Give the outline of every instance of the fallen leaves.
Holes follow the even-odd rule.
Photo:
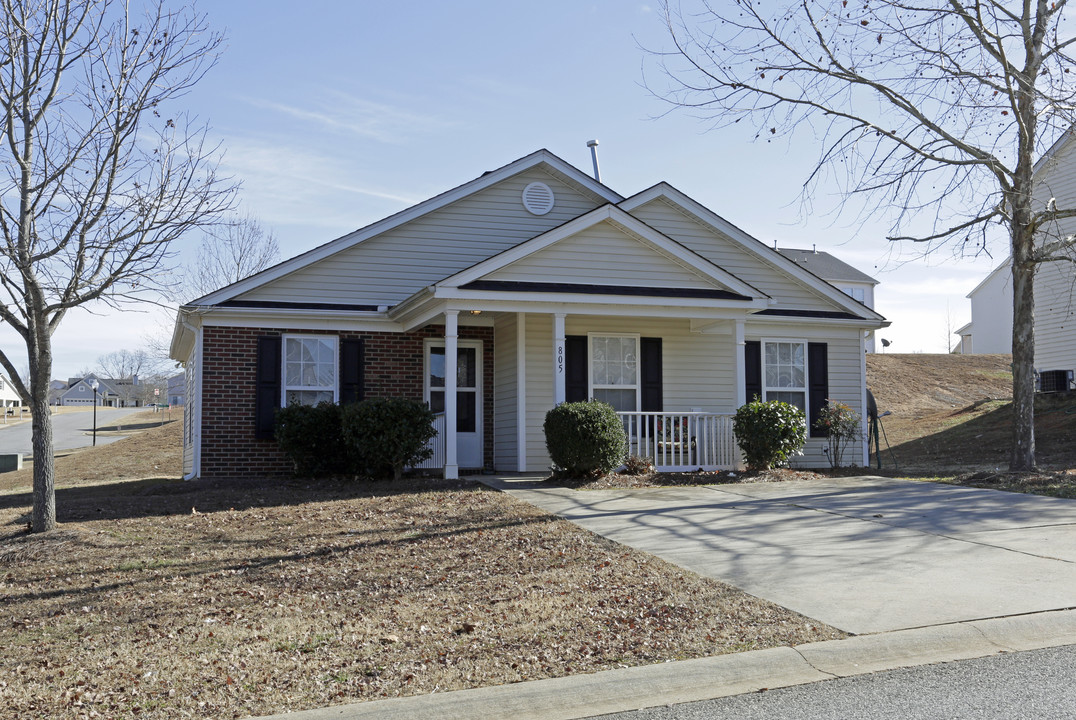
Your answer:
[[[137,497],[123,494],[126,484],[117,482],[115,503],[101,487],[66,496],[66,511],[77,516],[88,503],[106,510],[89,520],[65,523],[63,552],[27,553],[0,567],[0,604],[8,621],[0,626],[0,668],[0,704],[17,714],[62,717],[225,717],[267,714],[370,699],[498,684],[835,637],[792,613],[605,540],[483,487],[437,481],[407,481],[363,487],[209,483],[139,487]],[[17,517],[24,508],[0,508],[0,523]],[[0,538],[0,547],[23,543],[22,537]]]

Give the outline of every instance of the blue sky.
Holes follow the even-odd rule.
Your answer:
[[[654,63],[640,47],[659,48],[668,45],[656,6],[632,2],[555,0],[528,4],[486,1],[384,3],[313,0],[301,2],[231,0],[201,4],[214,27],[228,33],[227,47],[217,67],[188,95],[189,109],[209,124],[225,151],[224,170],[242,181],[241,206],[277,235],[284,257],[295,255],[544,147],[585,171],[591,169],[586,140],[598,138],[602,181],[625,196],[665,180],[764,242],[827,250],[880,280],[875,306],[894,324],[880,335],[893,341],[892,352],[945,352],[947,323],[953,330],[969,320],[967,294],[1006,253],[1000,244],[993,258],[957,261],[946,250],[927,261],[915,260],[915,248],[897,249],[883,238],[889,228],[881,214],[860,228],[855,217],[833,217],[837,197],[820,192],[806,216],[797,197],[818,150],[811,137],[801,132],[791,141],[753,142],[749,129],[717,130],[684,112],[673,112],[643,87],[644,74],[660,82]],[[54,339],[55,377],[62,378],[93,365],[98,356],[119,348],[138,349],[160,318],[151,307],[69,314]],[[15,349],[22,340],[0,326],[0,344]]]

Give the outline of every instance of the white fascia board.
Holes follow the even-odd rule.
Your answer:
[[[463,289],[452,287],[438,287],[433,294],[435,299],[448,301],[454,305],[459,303],[462,309],[499,310],[504,303],[516,304],[529,302],[554,303],[572,307],[575,314],[585,311],[588,306],[596,305],[607,306],[656,306],[670,308],[670,317],[674,317],[676,310],[686,308],[703,308],[726,309],[738,311],[763,310],[770,306],[769,298],[758,298],[745,301],[708,298],[694,298],[628,295],[608,295],[587,293],[549,292],[502,292],[499,298],[492,298],[489,291]]]
[[[185,362],[189,356],[195,341],[195,335],[192,329],[190,313],[188,308],[181,306],[178,310],[169,351],[169,357],[180,362]]]
[[[667,183],[662,182],[621,202],[618,206],[630,212],[638,207],[659,198],[667,199],[700,221],[732,239],[745,250],[775,268],[799,280],[828,299],[852,313],[860,314],[865,310],[879,321],[884,320],[883,316],[852,299],[828,282],[789,259]]]
[[[595,209],[560,226],[491,257],[439,282],[437,288],[458,287],[474,281],[607,220],[622,231],[676,261],[687,269],[695,271],[736,293],[750,297],[768,297],[762,292],[621,209],[615,205],[610,204]]]
[[[971,299],[993,278],[1001,271],[1008,269],[1011,273],[1011,255],[1003,260],[1001,264],[994,269],[978,284],[966,295],[966,298]]]
[[[891,322],[884,319],[876,320],[868,318],[829,318],[782,316],[771,316],[754,314],[748,316],[749,322],[753,324],[782,325],[798,325],[806,323],[830,326],[847,327],[866,329],[879,329],[891,326]]]
[[[970,322],[953,331],[953,334],[960,336],[962,336],[970,333],[973,324],[974,323]]]
[[[395,214],[320,246],[194,301],[199,305],[212,305],[225,301],[345,250],[370,238],[388,231],[489,187],[507,178],[544,163],[557,173],[608,202],[619,202],[624,198],[550,152],[543,149]]]
[[[460,311],[461,324],[486,324],[486,313],[513,313],[585,315],[593,316],[638,317],[714,320],[730,320],[752,318],[751,311],[764,308],[763,301],[716,306],[712,300],[704,301],[686,300],[692,304],[669,305],[668,298],[654,298],[654,303],[640,303],[638,298],[613,298],[609,296],[526,293],[515,293],[509,298],[496,299],[473,297],[470,292],[451,298],[438,298],[416,308],[399,320],[403,331],[410,331],[430,323],[446,311]],[[484,314],[469,321],[464,319],[465,313],[478,309]]]
[[[192,309],[190,315],[203,327],[280,327],[290,329],[356,331],[375,331],[398,332],[402,329],[400,324],[386,317],[385,313],[377,313],[307,309],[253,308],[228,308],[211,307]]]

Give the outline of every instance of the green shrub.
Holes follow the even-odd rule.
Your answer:
[[[562,403],[546,413],[544,424],[547,449],[556,471],[570,477],[588,477],[608,473],[623,463],[626,455],[626,439],[623,424],[611,405],[598,401]]]
[[[278,445],[293,463],[296,476],[318,478],[353,472],[351,455],[342,435],[342,416],[340,406],[330,402],[323,402],[315,406],[293,404],[277,410],[274,433]]]
[[[400,478],[405,467],[432,457],[432,449],[426,446],[436,433],[433,428],[434,414],[423,402],[401,398],[373,398],[345,407],[343,411],[343,434],[345,442],[352,448],[359,470],[376,478],[387,477]]]
[[[820,410],[818,419],[815,423],[816,428],[826,431],[828,439],[828,456],[830,463],[833,468],[841,467],[844,452],[850,442],[860,436],[860,415],[843,403],[827,400],[827,404]]]
[[[798,407],[779,401],[763,402],[757,396],[754,400],[740,407],[735,414],[733,429],[748,468],[752,470],[763,470],[786,464],[791,456],[801,454],[806,440],[806,422],[804,414]]]

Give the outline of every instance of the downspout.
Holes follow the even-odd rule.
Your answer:
[[[192,458],[192,471],[183,477],[183,481],[190,481],[198,478],[200,474],[200,461],[201,441],[200,426],[201,404],[202,374],[202,327],[194,327],[184,319],[181,324],[195,335],[195,343],[192,352],[195,356],[194,398],[187,397],[188,409],[193,415],[191,423]]]

